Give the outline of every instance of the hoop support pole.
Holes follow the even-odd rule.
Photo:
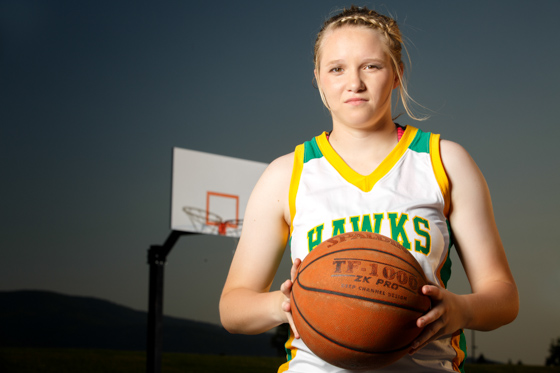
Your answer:
[[[180,237],[184,235],[197,234],[193,232],[184,232],[172,230],[163,245],[152,245],[148,250],[149,278],[149,290],[146,353],[147,351],[146,366],[146,373],[160,373],[163,342],[163,300],[164,278],[164,266],[166,262],[167,256]]]

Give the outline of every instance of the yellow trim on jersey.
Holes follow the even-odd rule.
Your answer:
[[[435,175],[438,184],[443,195],[445,204],[443,212],[444,212],[444,216],[449,217],[450,201],[450,194],[449,181],[442,162],[440,150],[440,135],[436,134],[432,134],[430,141],[430,152],[432,165]]]
[[[302,144],[296,147],[294,154],[294,160],[289,192],[290,225],[290,237],[293,231],[293,222],[296,212],[296,198],[298,189],[303,167],[304,161],[304,145]]]
[[[288,360],[280,366],[277,372],[280,373],[286,372],[289,368],[290,361],[294,359],[297,353],[297,349],[296,348],[292,348],[292,344],[294,340],[294,336],[292,331],[290,327],[290,334],[289,338],[285,344],[285,346],[286,350],[290,350],[290,352],[291,356],[287,356]]]
[[[456,356],[455,357],[452,361],[452,367],[454,371],[459,372],[461,371],[460,367],[463,362],[465,359],[465,353],[461,348],[460,344],[461,340],[461,334],[464,332],[460,329],[453,334],[451,339],[451,343],[453,348],[456,352]]]
[[[395,147],[374,171],[369,175],[364,176],[358,173],[348,166],[332,147],[324,133],[316,137],[317,144],[322,153],[328,161],[346,181],[355,186],[364,192],[369,192],[379,180],[389,172],[401,158],[404,154],[415,137],[418,129],[408,125],[401,139]]]

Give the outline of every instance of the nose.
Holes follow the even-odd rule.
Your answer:
[[[361,75],[359,71],[352,71],[347,75],[348,77],[348,81],[347,86],[349,91],[355,92],[359,92],[364,90],[365,89],[365,85],[362,79]]]

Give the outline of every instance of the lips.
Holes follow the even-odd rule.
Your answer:
[[[362,98],[351,98],[345,101],[345,103],[352,105],[358,105],[362,103],[367,102],[367,100]]]

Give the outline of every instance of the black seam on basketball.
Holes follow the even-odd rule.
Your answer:
[[[297,304],[296,297],[292,296],[293,301],[296,309],[298,313],[304,322],[319,335],[325,339],[339,346],[353,351],[370,354],[389,354],[403,350],[409,348],[411,344],[407,344],[401,348],[396,349],[387,351],[374,351],[366,350],[348,346],[330,338],[318,330],[310,323],[307,320],[303,314],[300,310]]]
[[[428,310],[421,310],[416,308],[404,306],[399,304],[386,301],[369,298],[357,295],[352,295],[340,292],[333,291],[331,290],[321,289],[310,287],[304,285],[298,280],[297,282],[301,288],[307,291],[328,294],[340,296],[347,298],[349,298],[367,301],[372,303],[376,303],[395,307],[411,311],[421,313],[419,314],[423,314]]]

